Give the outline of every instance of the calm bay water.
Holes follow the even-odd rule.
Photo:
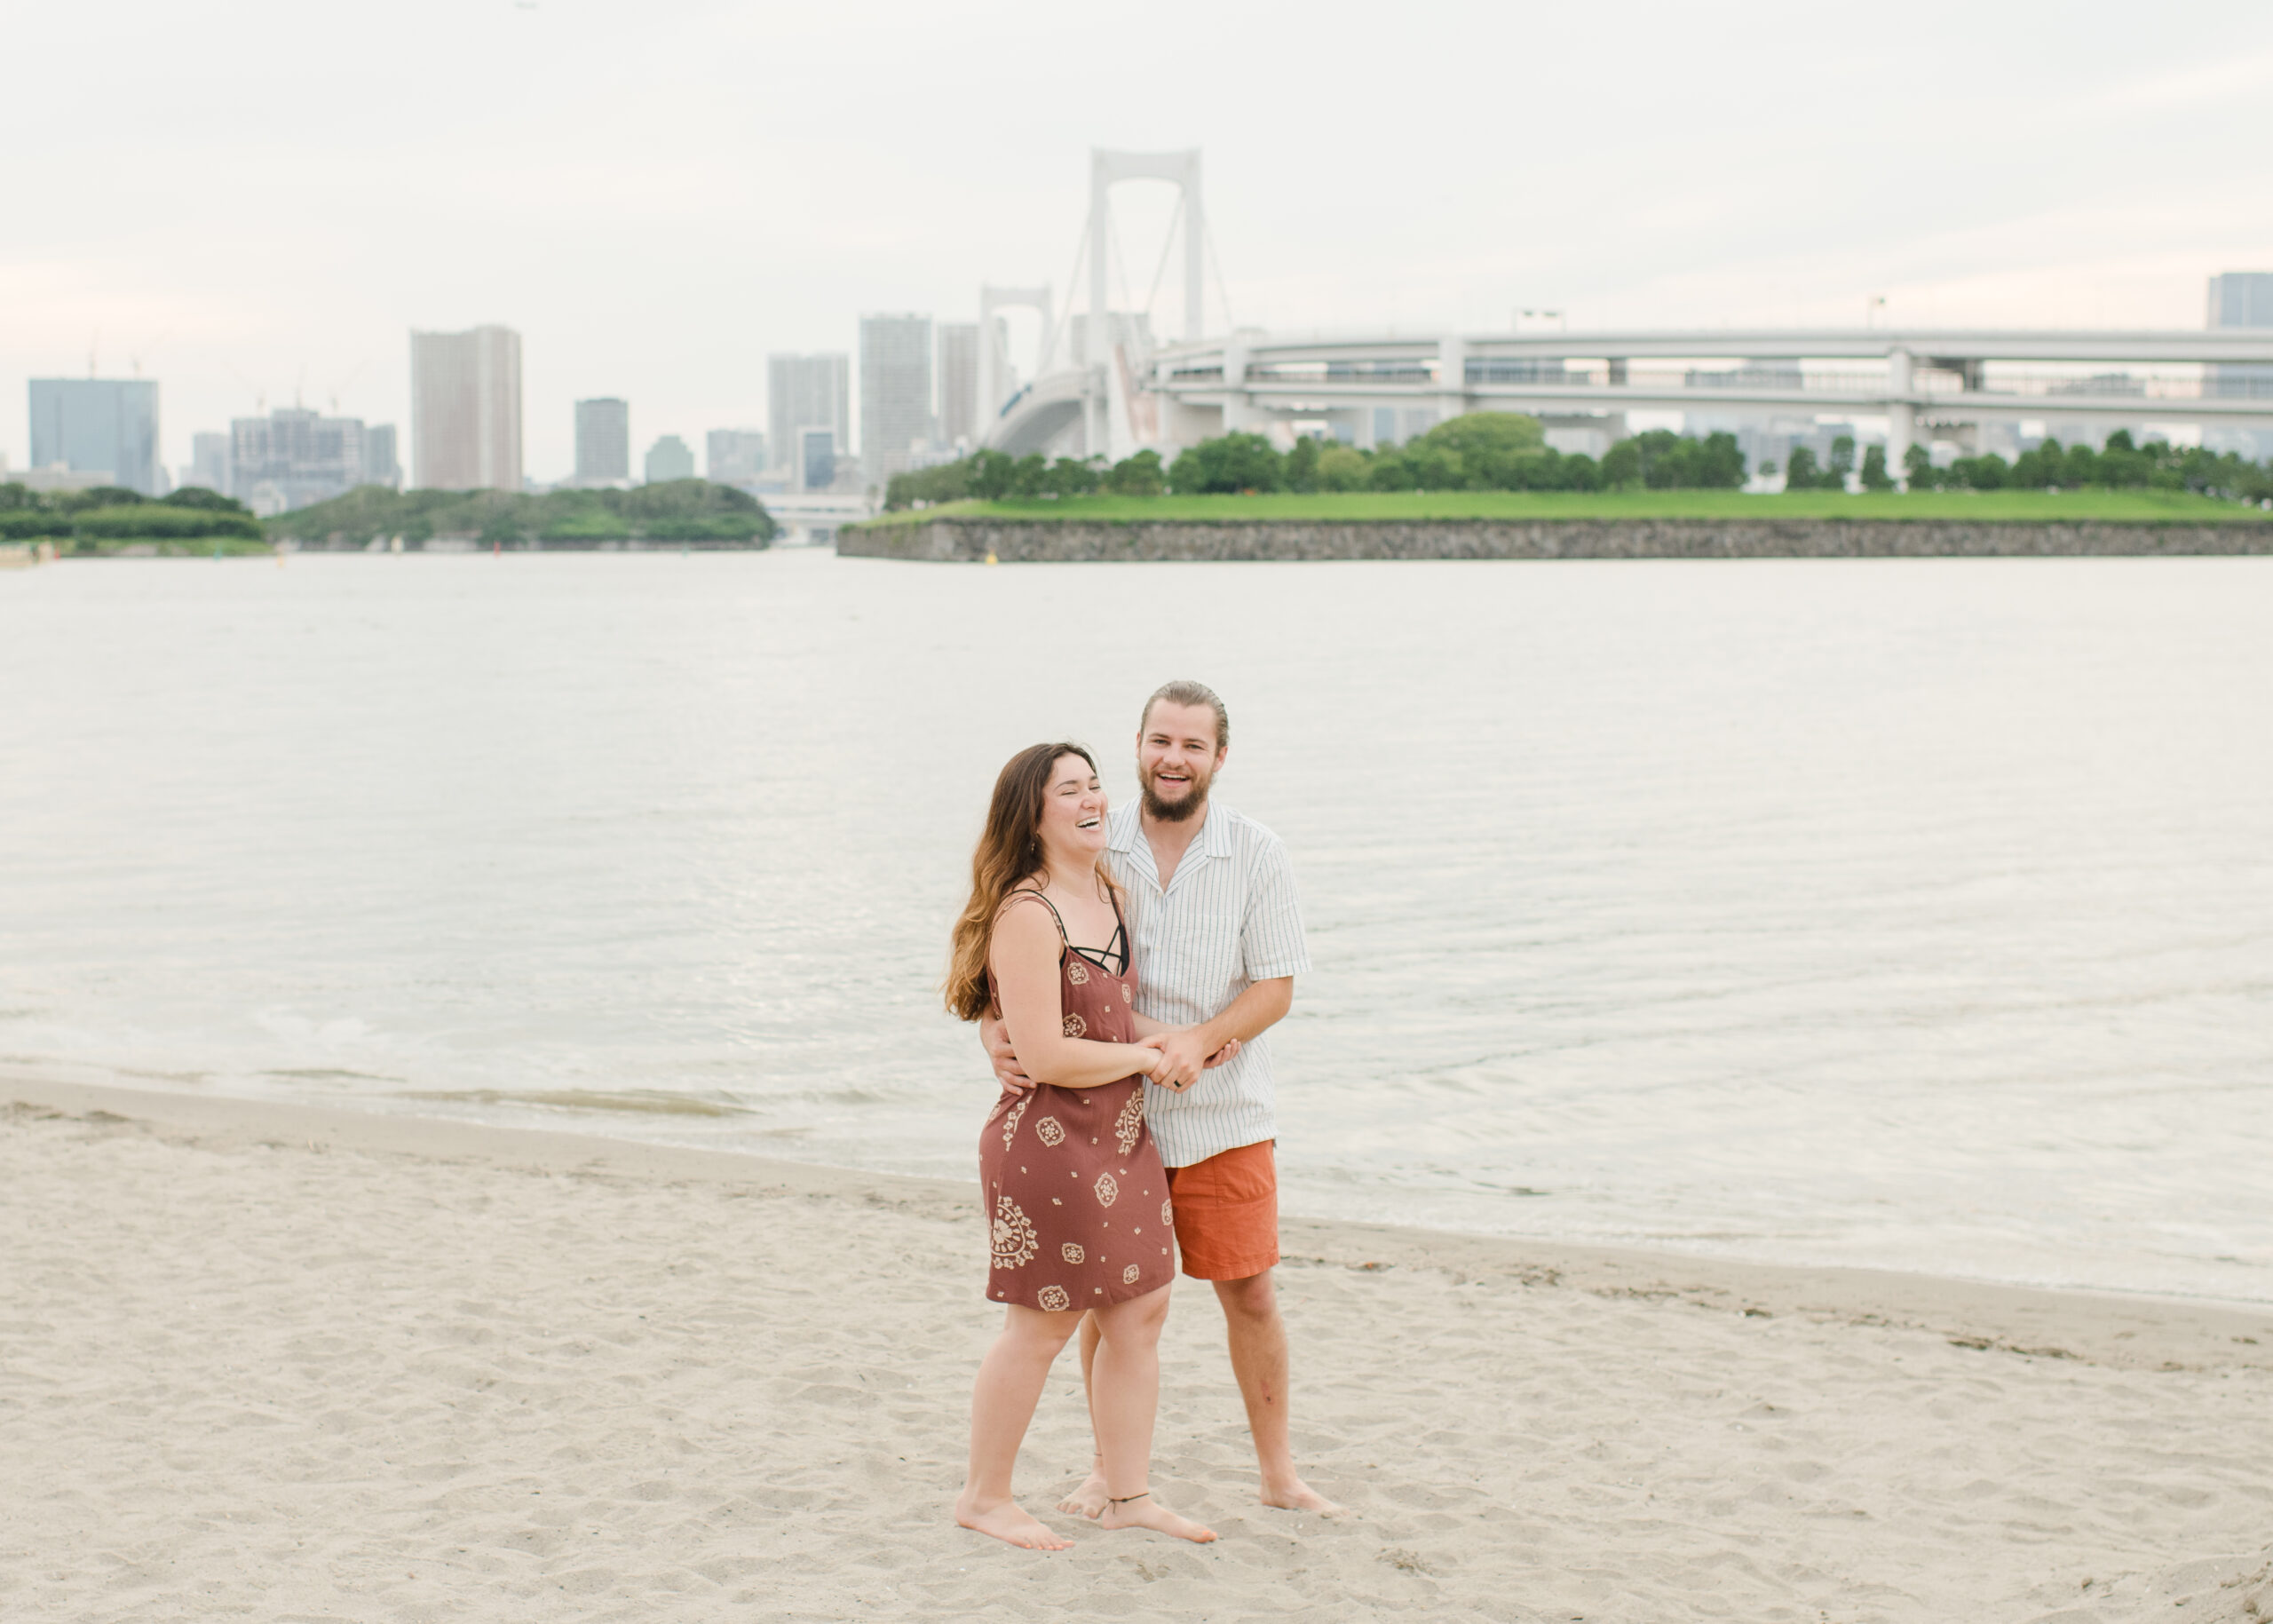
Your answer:
[[[1279,1038],[1287,1204],[1299,1213],[2000,1279],[2273,1301],[2273,559],[923,567],[791,551],[753,556],[399,557],[72,563],[0,577],[0,1071],[574,1128],[875,1168],[966,1176],[991,1087],[970,1034],[938,1010],[944,940],[993,773],[1013,749],[1049,735],[1089,740],[1124,796],[1141,698],[1172,674],[1211,681],[1233,708],[1234,751],[1216,793],[1286,837],[1303,884],[1315,964]]]

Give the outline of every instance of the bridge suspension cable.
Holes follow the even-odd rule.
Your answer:
[[[1236,329],[1213,230],[1203,231],[1203,241],[1208,260],[1214,271],[1217,283],[1219,300],[1223,314],[1225,334],[1229,335]]]
[[[1160,284],[1175,243],[1176,233],[1184,222],[1186,211],[1183,196],[1179,194],[1175,212],[1172,216],[1168,232],[1164,235],[1161,253],[1142,310],[1149,324]]]
[[[1068,296],[1065,308],[1058,313],[1057,321],[1045,337],[1043,346],[1036,360],[1036,378],[1048,373],[1058,354],[1058,345],[1067,323],[1073,316],[1075,303],[1073,290],[1078,289],[1080,274],[1088,252],[1088,234],[1086,230],[1077,241],[1077,250],[1067,284]]]

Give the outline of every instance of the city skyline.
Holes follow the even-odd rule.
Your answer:
[[[2273,83],[2273,19],[2237,4],[2180,7],[2185,26],[2137,30],[2113,7],[1913,8],[1902,28],[1769,7],[1746,29],[1668,5],[1597,19],[1460,12],[1382,41],[1356,8],[1326,7],[1300,32],[1264,17],[1165,5],[1143,28],[1048,13],[973,35],[940,13],[886,6],[787,20],[667,4],[653,38],[629,49],[574,4],[471,10],[418,4],[368,50],[345,22],[281,34],[227,0],[194,19],[157,5],[103,5],[120,115],[65,145],[40,138],[68,109],[62,83],[27,82],[0,120],[42,162],[18,182],[26,218],[40,222],[0,258],[0,444],[13,463],[28,449],[22,396],[7,376],[137,376],[164,381],[163,463],[189,462],[192,434],[289,402],[378,423],[411,417],[400,333],[503,321],[527,340],[527,471],[549,481],[574,467],[568,401],[608,393],[640,401],[644,428],[685,436],[763,419],[767,353],[855,351],[861,311],[925,310],[940,324],[971,321],[979,283],[1051,284],[1068,300],[1089,146],[1206,147],[1221,279],[1234,321],[1279,328],[1502,324],[1517,306],[1561,308],[1575,327],[1856,323],[1879,295],[1888,321],[1947,325],[2199,326],[2204,276],[2273,265],[2273,229],[2229,201],[2251,194]],[[1227,101],[1178,64],[1202,51],[1274,61],[1277,84],[1366,84],[1367,113],[1310,161],[1282,135],[1295,87]],[[252,143],[272,156],[287,210],[219,218],[175,184],[109,208],[122,167],[162,151],[167,173],[207,173]],[[941,143],[919,127],[920,87],[999,77],[1003,38],[1019,68],[1026,116]],[[1492,98],[1445,96],[1447,35],[1469,55],[1523,61],[1528,91],[1519,121]],[[1169,204],[1165,188],[1133,189],[1116,277],[1143,301]],[[189,89],[226,68],[264,83],[263,119]],[[544,87],[591,73],[614,85],[606,118],[566,108]],[[61,13],[32,14],[12,37],[27,53],[72,48]],[[911,108],[879,121],[842,117],[843,89],[857,82],[870,105]],[[463,48],[437,63],[417,44],[446,23]],[[753,52],[770,64],[765,96],[741,93]],[[417,125],[401,123],[398,91],[423,84]],[[294,144],[271,151],[269,120],[290,125]]]

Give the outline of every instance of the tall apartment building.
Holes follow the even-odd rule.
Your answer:
[[[615,398],[596,398],[574,403],[574,483],[580,486],[601,486],[629,481],[630,466],[628,401]]]
[[[413,480],[419,488],[457,490],[488,488],[518,491],[522,487],[521,357],[519,335],[502,326],[488,325],[461,333],[411,333]]]
[[[768,445],[779,468],[798,473],[802,432],[816,428],[829,430],[834,448],[844,448],[850,445],[849,358],[843,352],[809,354],[773,354],[768,356]]]
[[[277,408],[268,416],[233,419],[227,446],[227,494],[253,504],[257,511],[285,511],[329,499],[367,483],[392,484],[397,478],[392,426],[368,427],[360,419],[323,416],[310,408]]]
[[[944,445],[965,449],[976,444],[978,435],[978,350],[979,329],[977,323],[940,323],[937,329],[938,440]]]
[[[866,475],[879,486],[909,465],[908,452],[933,439],[932,386],[932,323],[928,316],[910,313],[868,315],[860,319],[860,456]]]
[[[159,460],[159,405],[157,383],[148,380],[102,380],[91,379],[32,379],[29,383],[31,466],[37,471],[60,464],[72,471],[107,473],[111,483],[153,496],[163,494]]]
[[[714,429],[707,432],[705,449],[705,477],[715,483],[739,484],[755,481],[771,471],[766,455],[767,440],[764,432],[746,429]]]

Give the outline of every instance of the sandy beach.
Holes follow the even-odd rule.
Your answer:
[[[1315,1484],[1351,1509],[1334,1521],[1259,1509],[1212,1297],[1182,1283],[1168,1330],[1156,1487],[1224,1536],[1205,1549],[1049,1514],[1088,1448],[1070,1355],[1046,1396],[1021,1469],[1021,1493],[1076,1542],[1056,1557],[1014,1551],[952,1526],[970,1377],[995,1319],[978,1294],[985,1246],[967,1188],[554,1134],[58,1084],[10,1087],[0,1135],[0,1615],[12,1620],[360,1620],[1371,1619],[2087,1621],[2256,1620],[2273,1611],[2273,1311],[1954,1284],[1917,1277],[1773,1268],[1342,1225],[1290,1224],[1281,1285],[1297,1348],[1295,1439]]]

